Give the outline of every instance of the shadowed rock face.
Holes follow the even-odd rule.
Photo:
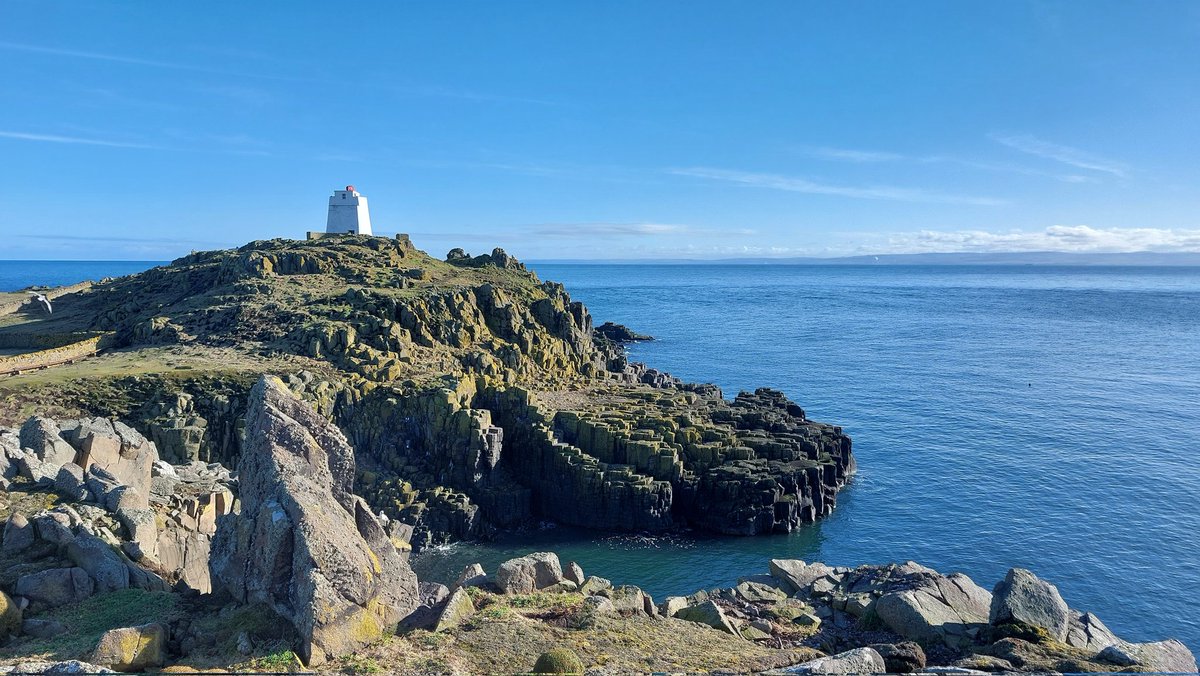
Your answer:
[[[247,441],[239,464],[242,513],[219,519],[211,560],[214,584],[221,584],[239,602],[266,602],[294,625],[301,637],[300,656],[310,665],[320,664],[330,655],[348,654],[393,630],[400,620],[417,606],[417,580],[363,500],[351,492],[354,470],[354,453],[339,430],[296,398],[277,379],[265,375],[253,389],[247,421]]]

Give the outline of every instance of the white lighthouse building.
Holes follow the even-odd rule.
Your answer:
[[[372,235],[371,225],[367,198],[355,190],[354,186],[349,185],[343,190],[335,190],[329,201],[327,224],[326,234],[349,234]]]

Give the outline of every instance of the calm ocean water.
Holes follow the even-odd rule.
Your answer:
[[[465,564],[480,561],[489,569],[510,556],[546,548],[580,562],[587,573],[641,586],[657,597],[731,584],[741,575],[765,571],[768,558],[787,557],[847,566],[912,559],[946,572],[960,570],[988,589],[1012,566],[1026,566],[1057,585],[1071,607],[1096,612],[1116,633],[1134,641],[1176,637],[1200,651],[1200,620],[1193,603],[1200,579],[1200,268],[675,266],[559,265],[534,265],[541,278],[559,281],[601,321],[613,320],[659,338],[630,350],[635,358],[689,380],[714,382],[731,394],[764,385],[783,389],[815,419],[843,425],[853,438],[860,470],[831,517],[792,535],[748,538],[610,536],[560,527],[527,533],[482,545],[455,545],[423,554],[414,564],[423,576],[451,580]],[[0,262],[0,290],[44,281],[21,279],[8,262]],[[130,270],[98,264],[88,274],[122,274]],[[72,262],[63,282],[84,269]]]

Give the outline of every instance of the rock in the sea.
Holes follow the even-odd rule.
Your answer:
[[[499,566],[494,577],[494,583],[504,594],[525,594],[557,584],[564,579],[559,560],[556,554],[549,552],[539,552],[506,561]]]
[[[95,664],[112,668],[122,672],[140,671],[148,667],[162,666],[166,659],[166,631],[162,624],[153,623],[135,627],[128,627],[109,630],[102,635],[91,657],[91,661]]]
[[[1062,641],[1066,639],[1070,621],[1070,611],[1055,586],[1038,578],[1030,571],[1019,568],[1011,568],[1003,580],[997,584],[993,591],[990,607],[989,620],[992,625],[1016,623],[1043,629],[1056,639]]]
[[[1168,673],[1197,673],[1197,662],[1189,649],[1179,641],[1172,639],[1164,641],[1143,643],[1131,643],[1123,642],[1107,647],[1097,655],[1097,659],[1124,667],[1139,667],[1146,671]]]
[[[353,449],[335,426],[293,396],[277,378],[265,376],[252,389],[246,424],[246,437],[239,465],[241,514],[220,517],[212,546],[211,565],[213,584],[221,584],[239,602],[265,602],[294,625],[301,638],[299,655],[310,666],[321,664],[330,656],[347,654],[387,634],[418,605],[417,579],[364,501],[350,491],[356,470]]]
[[[902,642],[893,644],[874,644],[868,647],[875,650],[883,659],[888,673],[910,673],[923,670],[926,666],[926,654],[920,645],[914,642]]]
[[[991,594],[978,586],[965,575],[957,572],[948,576],[917,572],[913,577],[914,588],[887,593],[876,600],[874,606],[876,614],[890,629],[905,638],[920,642],[939,642],[954,647],[969,643],[977,632],[987,625]]]
[[[809,674],[813,675],[828,674],[882,674],[888,672],[885,662],[878,652],[869,647],[862,647],[834,655],[813,660],[797,665],[782,669],[764,672],[768,674]]]
[[[617,343],[644,341],[654,340],[652,336],[637,333],[623,325],[614,323],[610,321],[597,326],[594,330],[597,335]]]

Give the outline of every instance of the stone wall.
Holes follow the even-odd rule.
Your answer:
[[[16,348],[25,347],[44,348],[28,353],[0,357],[0,376],[23,371],[44,368],[91,356],[110,345],[112,338],[110,334],[63,334],[53,335],[1,334],[0,339],[0,348]]]

